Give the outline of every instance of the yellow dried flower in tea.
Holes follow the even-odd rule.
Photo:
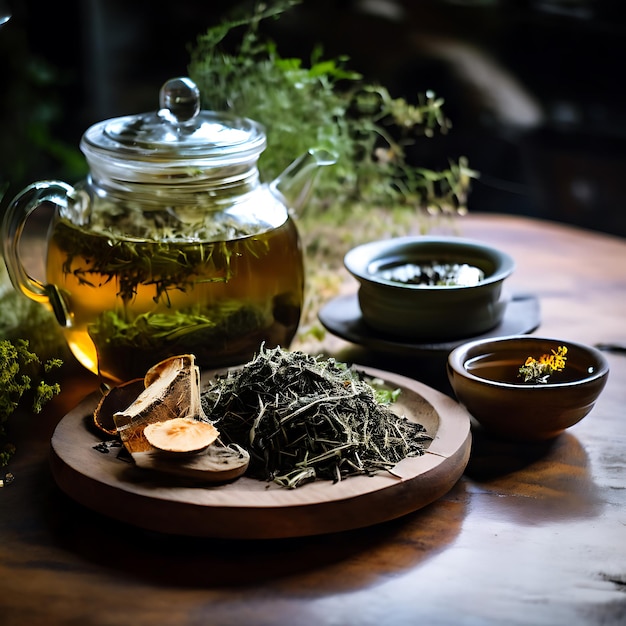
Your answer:
[[[562,371],[565,367],[567,348],[566,346],[559,346],[556,351],[552,349],[551,354],[543,354],[538,360],[529,355],[524,364],[519,370],[519,375],[524,378],[524,382],[542,383],[546,383],[551,374],[555,372]]]

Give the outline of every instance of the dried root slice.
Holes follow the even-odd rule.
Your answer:
[[[204,450],[214,442],[219,435],[218,430],[210,423],[187,417],[181,417],[150,424],[144,428],[144,435],[149,444],[159,450],[170,453],[183,454],[196,453]]]
[[[109,436],[114,436],[118,434],[117,428],[114,419],[115,413],[123,410],[129,406],[138,396],[144,388],[144,384],[143,379],[138,378],[124,383],[110,389],[99,401],[93,415],[93,421],[96,428]]]
[[[195,363],[195,356],[191,354],[184,354],[182,355],[174,356],[167,358],[151,367],[146,373],[144,377],[144,384],[146,388],[160,380],[169,376],[172,370],[191,373],[194,370],[196,374],[200,374]]]
[[[183,355],[166,359],[148,370],[142,384],[134,387],[137,391],[134,398],[128,398],[128,393],[114,389],[109,392],[110,400],[102,405],[98,421],[109,426],[111,418],[101,413],[113,411],[112,420],[122,442],[138,467],[203,482],[218,483],[234,480],[245,473],[250,461],[248,452],[237,446],[225,446],[218,439],[219,433],[212,424],[196,419],[203,417],[200,399],[200,374],[193,355]]]
[[[149,370],[144,379],[145,388],[133,402],[123,410],[116,412],[113,417],[118,432],[125,446],[130,453],[149,451],[154,449],[144,436],[145,427],[150,424],[182,417],[198,417],[202,416],[200,402],[200,374],[193,355],[182,355],[164,360]]]
[[[222,483],[235,480],[245,473],[249,465],[250,457],[247,451],[234,444],[227,447],[217,440],[205,450],[197,454],[180,456],[178,455],[164,454],[160,451],[134,453],[133,459],[137,467],[196,481],[203,483]]]

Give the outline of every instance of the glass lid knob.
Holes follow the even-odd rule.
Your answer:
[[[196,84],[189,77],[179,77],[168,80],[161,88],[159,98],[160,109],[158,115],[162,118],[173,124],[183,124],[193,119],[197,116],[201,109],[200,92]]]
[[[257,157],[265,149],[266,139],[263,127],[255,121],[228,113],[202,110],[200,89],[189,77],[178,77],[167,80],[160,89],[158,110],[146,113],[115,118],[96,123],[85,132],[81,141],[81,148],[88,158],[110,158],[142,161],[150,164],[186,160],[210,159],[213,166],[246,162]]]

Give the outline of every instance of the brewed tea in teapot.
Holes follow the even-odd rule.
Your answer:
[[[187,77],[169,80],[161,90],[158,112],[112,119],[95,124],[85,132],[80,145],[91,170],[86,180],[74,187],[58,181],[35,183],[20,193],[10,205],[3,223],[6,265],[13,285],[27,296],[52,307],[74,356],[86,367],[107,381],[119,382],[142,376],[151,365],[173,354],[193,353],[202,368],[218,368],[248,361],[261,345],[288,347],[298,327],[303,303],[304,271],[300,240],[289,210],[302,202],[319,166],[332,163],[332,157],[323,151],[305,154],[269,185],[260,183],[257,162],[266,145],[266,134],[257,122],[223,113],[201,110],[198,88]],[[19,240],[28,216],[45,201],[56,206],[48,234],[45,284],[28,275],[19,256]]]

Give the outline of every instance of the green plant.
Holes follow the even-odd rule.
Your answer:
[[[10,341],[4,338],[0,344],[0,467],[7,465],[15,450],[14,445],[9,442],[3,441],[6,435],[5,428],[9,418],[19,406],[27,392],[32,391],[31,410],[35,413],[39,413],[47,402],[60,392],[60,385],[56,383],[50,383],[44,380],[52,369],[60,367],[61,363],[60,359],[50,359],[43,363],[37,355],[29,350],[29,343],[25,340]]]
[[[309,68],[298,58],[283,58],[272,40],[262,36],[261,27],[263,20],[274,19],[297,4],[299,0],[277,0],[271,3],[259,2],[251,15],[230,18],[201,35],[192,49],[189,73],[200,89],[205,108],[228,110],[264,123],[268,137],[268,147],[260,158],[259,167],[264,178],[272,179],[296,156],[313,147],[325,148],[337,154],[337,164],[322,173],[308,212],[320,220],[323,213],[339,221],[354,214],[354,208],[402,207],[415,210],[428,215],[453,214],[466,211],[466,200],[471,178],[475,176],[463,157],[442,172],[416,167],[407,162],[405,148],[413,141],[449,130],[450,123],[443,113],[443,100],[430,91],[418,95],[416,105],[401,98],[393,98],[385,87],[364,81],[363,77],[347,67],[348,58],[325,59],[319,46],[312,51]],[[241,34],[233,52],[225,50],[235,34]]]
[[[27,298],[12,288],[3,261],[0,264],[0,468],[5,467],[16,449],[7,437],[7,425],[18,407],[38,413],[49,400],[61,390],[59,384],[50,380],[52,371],[62,366],[62,361],[69,356],[69,352],[53,314],[42,305]]]

